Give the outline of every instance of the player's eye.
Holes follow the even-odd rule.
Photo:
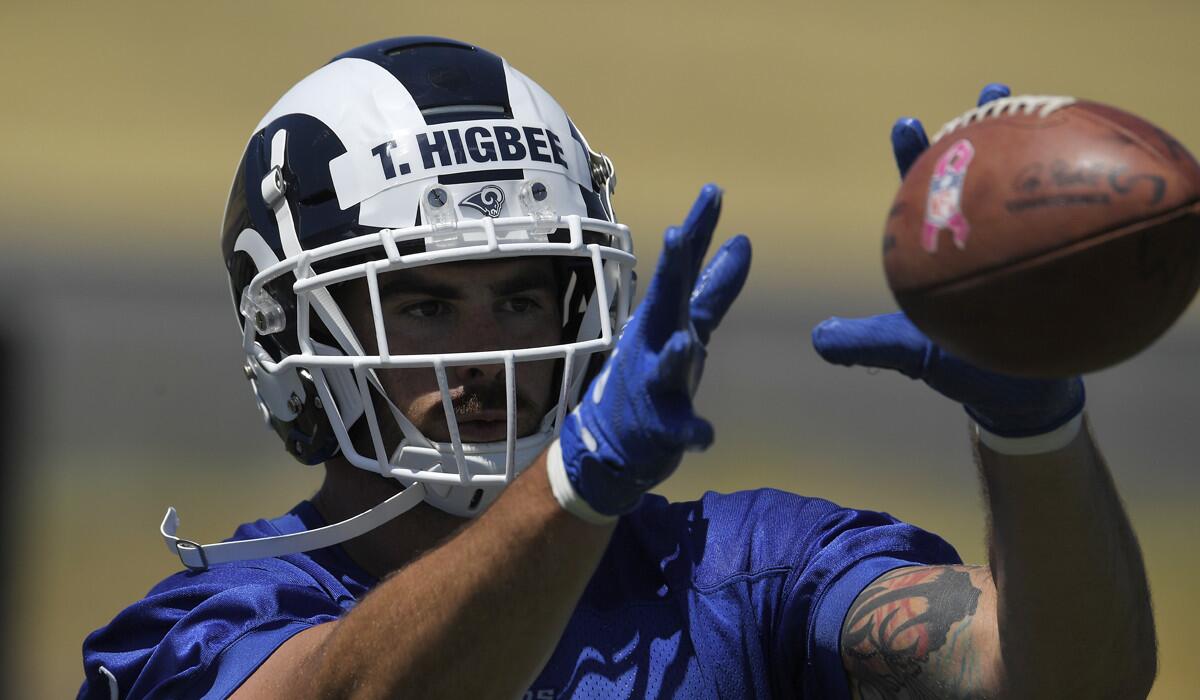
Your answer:
[[[432,318],[449,312],[449,307],[444,303],[433,299],[403,306],[400,311],[404,315],[416,318]]]
[[[511,297],[501,301],[498,306],[499,310],[514,313],[524,313],[537,310],[540,306],[536,300],[528,297]]]

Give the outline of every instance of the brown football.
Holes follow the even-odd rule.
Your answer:
[[[897,302],[917,326],[946,349],[982,367],[1017,376],[1058,377],[1099,370],[1133,356],[1165,332],[1186,308],[1200,285],[1200,165],[1175,138],[1138,117],[1107,105],[1064,97],[1022,96],[999,100],[970,111],[946,125],[907,173],[887,217],[883,246],[886,277]]]

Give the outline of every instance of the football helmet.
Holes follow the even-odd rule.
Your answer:
[[[298,535],[204,546],[177,537],[178,516],[170,509],[161,529],[169,547],[188,567],[310,550],[354,538],[423,501],[458,516],[476,516],[552,441],[628,317],[634,293],[632,242],[627,228],[616,222],[611,202],[616,180],[611,160],[592,149],[556,101],[545,90],[492,53],[466,43],[434,37],[403,37],[376,42],[345,52],[298,83],[269,110],[252,133],[234,178],[223,222],[222,245],[245,356],[245,370],[263,418],[297,460],[312,466],[340,455],[356,467],[396,479],[406,488],[384,503],[352,519]],[[453,262],[506,259],[521,256],[553,256],[562,308],[561,341],[553,345],[464,352],[391,353],[380,296],[380,280],[401,270]],[[465,365],[502,365],[507,408],[506,439],[474,444],[461,439],[448,370]],[[438,441],[422,433],[385,393],[381,372],[422,367],[436,375],[450,439]],[[517,435],[517,385],[523,363],[553,362],[556,399],[531,433]],[[353,282],[366,283],[374,329],[356,331],[337,290]]]

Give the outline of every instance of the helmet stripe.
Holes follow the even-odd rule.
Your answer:
[[[387,39],[362,46],[339,55],[333,61],[351,58],[369,61],[385,69],[411,94],[421,112],[455,106],[503,107],[503,114],[487,114],[485,110],[478,118],[496,119],[512,116],[503,61],[499,56],[470,44],[438,37],[416,36]],[[473,118],[464,114],[456,114],[453,121],[464,121]],[[445,120],[431,120],[427,123],[437,123]]]

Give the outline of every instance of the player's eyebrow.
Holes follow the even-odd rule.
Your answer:
[[[385,300],[394,295],[423,296],[451,300],[458,300],[463,298],[462,290],[459,286],[426,276],[414,270],[405,273],[381,276],[379,290],[381,300]],[[557,285],[556,279],[548,265],[520,265],[513,273],[487,285],[490,292],[496,296],[507,296],[533,290],[547,289],[553,291]]]
[[[543,265],[523,265],[516,274],[497,281],[487,286],[495,296],[507,296],[523,292],[546,289],[554,290],[557,285],[555,278],[548,267]]]
[[[381,279],[379,286],[379,296],[381,300],[385,300],[394,295],[427,296],[437,298],[456,300],[462,297],[461,291],[454,285],[410,274],[390,275]]]

